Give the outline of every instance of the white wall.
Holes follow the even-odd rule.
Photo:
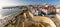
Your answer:
[[[59,13],[60,13],[60,9],[56,9],[56,12]]]

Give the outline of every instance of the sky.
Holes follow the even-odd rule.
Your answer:
[[[56,4],[60,4],[60,0],[0,0],[0,7],[7,6],[11,6],[20,5],[24,5],[35,4],[43,4],[44,3],[56,5]]]

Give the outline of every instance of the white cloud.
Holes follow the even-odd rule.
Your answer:
[[[0,0],[0,8],[6,6],[13,6],[18,5],[22,5],[22,3],[16,3],[10,2],[13,0]]]

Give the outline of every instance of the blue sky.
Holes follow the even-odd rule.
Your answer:
[[[35,4],[43,4],[44,3],[56,5],[56,4],[60,4],[60,0],[0,0],[0,7],[5,6],[9,6],[13,5],[11,6],[16,5],[24,5]]]
[[[28,4],[39,4],[43,3],[52,4],[60,4],[60,0],[11,0],[12,3],[17,3]]]

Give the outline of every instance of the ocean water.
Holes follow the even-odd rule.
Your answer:
[[[21,11],[21,9],[1,9],[0,12],[0,17],[6,16],[17,12]]]

